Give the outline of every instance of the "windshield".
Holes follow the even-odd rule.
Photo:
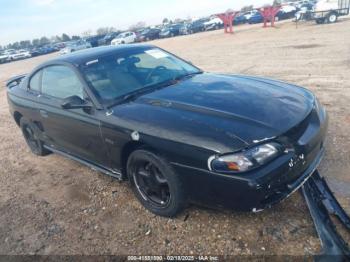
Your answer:
[[[120,34],[115,38],[121,39],[119,38],[124,38],[127,34],[128,33],[122,33],[124,34]]]
[[[95,95],[103,105],[109,106],[119,102],[126,95],[137,92],[137,93],[151,90],[167,84],[170,85],[172,80],[177,80],[189,75],[200,73],[201,70],[178,58],[164,51],[157,48],[146,48],[126,51],[121,54],[111,55],[99,58],[87,63],[82,68],[82,72]]]

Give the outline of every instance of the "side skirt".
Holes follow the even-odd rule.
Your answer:
[[[105,168],[90,162],[74,156],[65,152],[55,149],[46,145],[44,145],[45,148],[53,152],[54,153],[56,153],[65,157],[76,161],[89,167],[93,170],[98,171],[106,175],[110,176],[119,180],[122,180],[122,173],[119,171],[117,171]]]

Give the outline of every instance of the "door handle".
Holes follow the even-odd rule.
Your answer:
[[[42,110],[39,110],[41,116],[45,118],[48,118],[48,114],[47,111],[40,109]]]

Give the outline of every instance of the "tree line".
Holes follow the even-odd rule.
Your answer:
[[[44,36],[40,38],[36,38],[31,40],[27,40],[17,41],[4,46],[0,46],[0,50],[7,49],[24,49],[40,47],[50,44],[62,42],[72,41],[81,39],[81,37],[77,35],[75,35],[69,36],[68,34],[64,33],[61,36],[57,35],[49,38],[45,36]],[[99,35],[104,35],[111,32],[116,32],[117,30],[116,28],[112,27],[101,27],[96,30],[96,34]],[[82,33],[82,37],[87,37],[92,36],[92,30],[88,30]]]

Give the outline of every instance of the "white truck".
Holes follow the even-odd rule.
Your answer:
[[[350,1],[350,0],[319,0],[315,5],[313,12],[313,19],[315,19],[316,23],[321,24],[326,22],[329,23],[335,23],[338,19],[339,16],[349,15]]]

